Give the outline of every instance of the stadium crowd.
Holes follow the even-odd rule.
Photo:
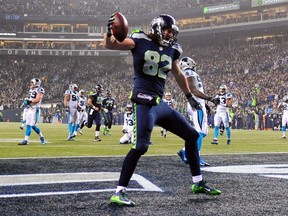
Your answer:
[[[254,45],[244,42],[241,44],[200,47],[192,48],[188,42],[183,44],[184,55],[192,57],[198,64],[198,71],[203,81],[207,93],[214,95],[218,92],[218,89],[221,84],[226,84],[233,95],[233,109],[230,111],[234,114],[233,128],[244,128],[251,129],[255,128],[255,120],[259,121],[259,116],[255,119],[255,114],[261,113],[272,116],[275,113],[279,114],[275,107],[281,98],[287,94],[288,86],[288,56],[287,52],[288,48],[287,41],[286,43],[275,40],[270,41],[268,40]],[[87,93],[93,90],[95,84],[102,84],[104,88],[112,91],[112,95],[116,100],[119,112],[123,111],[128,100],[127,98],[131,89],[131,82],[133,79],[132,65],[127,62],[125,58],[97,57],[49,57],[35,56],[31,57],[27,56],[1,56],[0,65],[1,74],[0,79],[1,98],[0,105],[6,109],[10,109],[20,107],[27,91],[27,85],[30,79],[34,77],[40,77],[45,88],[46,92],[43,103],[60,102],[63,100],[63,95],[68,86],[72,82],[77,83],[80,89],[84,89]],[[171,92],[178,104],[177,109],[184,114],[186,109],[186,102],[185,98],[179,95],[180,90],[173,79],[168,79],[166,90]],[[253,124],[243,123],[243,118],[246,114],[252,116]]]
[[[22,16],[26,14],[28,16],[100,16],[107,16],[111,14],[116,11],[120,11],[125,14],[130,16],[142,14],[147,14],[147,10],[150,13],[162,11],[167,11],[186,8],[189,7],[189,8],[198,7],[197,1],[183,0],[184,1],[172,0],[136,0],[132,1],[126,0],[117,1],[109,0],[87,0],[83,1],[73,0],[53,0],[49,1],[41,0],[0,0],[0,14],[5,15],[18,15]],[[201,5],[210,5],[222,3],[230,3],[235,2],[232,0],[201,0]]]

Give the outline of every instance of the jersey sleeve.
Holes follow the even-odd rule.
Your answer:
[[[64,94],[67,95],[69,94],[70,96],[71,92],[70,90],[66,90]]]
[[[186,78],[191,77],[195,77],[195,75],[194,71],[190,68],[187,68],[183,70],[183,74],[184,74]]]
[[[44,95],[45,94],[45,90],[41,87],[42,88],[38,88],[37,94],[39,92],[43,94]]]
[[[180,44],[176,43],[171,47],[174,49],[175,53],[173,58],[173,62],[174,61],[178,59],[180,59],[181,55],[183,54],[183,50]]]

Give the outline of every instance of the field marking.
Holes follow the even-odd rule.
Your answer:
[[[0,139],[0,143],[13,143],[11,142],[16,143],[18,143],[24,140],[22,139],[13,138],[15,139],[10,138],[12,139]],[[29,143],[41,143],[40,140],[29,140]],[[46,143],[51,143],[46,140],[45,141],[45,142]]]
[[[207,167],[203,167],[202,170],[206,171],[222,173],[234,173],[261,174],[288,174],[288,164],[264,164],[260,165],[237,165],[227,166]]]
[[[266,177],[275,178],[288,179],[288,164],[263,164],[261,165],[236,165],[228,166],[208,167],[203,167],[202,170],[210,172],[225,173],[230,173],[251,174],[255,174]]]
[[[36,185],[47,184],[75,183],[92,182],[101,182],[118,181],[120,173],[116,172],[83,172],[79,173],[59,173],[37,174],[11,175],[4,175],[0,176],[0,187],[11,186]],[[39,196],[60,195],[69,194],[90,193],[115,191],[115,189],[98,189],[96,190],[67,191],[45,192],[34,193],[4,194],[0,194],[0,198],[5,198],[35,196]],[[142,176],[134,173],[131,179],[137,182],[143,188],[132,188],[127,191],[144,191],[163,192],[163,190],[155,185],[151,182]]]
[[[107,155],[89,156],[85,155],[79,156],[56,156],[38,157],[24,157],[6,158],[0,158],[0,160],[16,160],[35,159],[60,159],[87,158],[123,158],[127,155],[122,154],[124,155]],[[254,155],[273,154],[288,154],[288,150],[287,152],[260,152],[242,153],[222,153],[200,154],[203,156],[207,155],[207,156],[232,155]],[[170,154],[152,155],[148,155],[148,154],[141,156],[144,157],[160,157],[175,156],[179,157],[176,153],[174,154]]]

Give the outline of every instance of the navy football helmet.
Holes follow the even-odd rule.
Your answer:
[[[95,87],[96,91],[98,92],[102,92],[103,88],[104,87],[100,84],[97,84]]]
[[[161,46],[171,46],[176,43],[177,39],[177,34],[178,36],[179,29],[176,24],[176,20],[171,16],[166,14],[162,14],[152,20],[150,24],[150,31],[149,33],[155,36],[158,40],[158,41]],[[164,38],[164,34],[163,34],[165,29],[171,29],[173,32],[173,36],[170,38]]]

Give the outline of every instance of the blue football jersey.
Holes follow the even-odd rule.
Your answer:
[[[171,70],[173,61],[179,59],[182,53],[182,49],[180,45],[176,43],[173,46],[165,47],[160,46],[158,43],[154,42],[141,30],[137,30],[132,33],[130,37],[135,43],[135,47],[131,51],[133,56],[134,72],[134,90],[137,89],[143,91],[147,93],[151,93],[162,97],[167,76],[168,72]]]

